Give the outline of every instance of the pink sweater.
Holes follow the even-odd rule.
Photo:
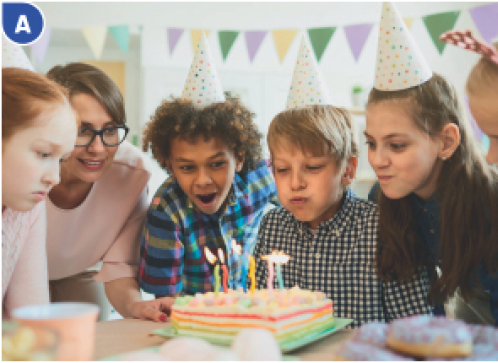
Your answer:
[[[140,239],[146,214],[148,209],[147,186],[150,174],[145,167],[141,152],[125,140],[119,147],[111,166],[93,186],[83,203],[75,208],[67,210],[59,208],[47,199],[47,217],[48,221],[47,244],[49,279],[55,280],[71,276],[82,272],[102,261],[101,271],[93,277],[97,281],[106,282],[125,277],[135,277],[138,267]]]
[[[49,303],[46,247],[46,219],[45,202],[40,202],[29,212],[19,212],[6,208],[2,214],[2,285],[3,295],[2,307],[4,318],[9,318],[12,310],[20,306]]]

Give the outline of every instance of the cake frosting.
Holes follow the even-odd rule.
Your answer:
[[[198,337],[224,344],[230,344],[234,338],[243,328],[261,328],[270,331],[280,345],[324,331],[334,327],[333,302],[321,292],[305,290],[295,287],[291,289],[273,290],[256,290],[252,293],[245,293],[241,290],[215,294],[211,292],[191,296],[177,297],[171,311],[172,324],[178,335]]]

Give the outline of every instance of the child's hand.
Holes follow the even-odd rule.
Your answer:
[[[148,301],[142,301],[134,303],[131,311],[134,318],[146,320],[152,320],[158,322],[165,322],[167,319],[167,315],[169,315],[171,311],[171,307],[174,303],[175,299],[174,297],[162,297],[157,299]]]

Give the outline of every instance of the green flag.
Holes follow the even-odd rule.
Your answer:
[[[336,29],[336,27],[323,27],[319,28],[311,28],[307,30],[310,40],[313,49],[318,63],[319,62],[328,44]]]
[[[447,43],[443,42],[439,40],[439,36],[448,30],[452,30],[461,11],[455,11],[453,12],[448,12],[429,15],[423,17],[424,23],[434,43],[441,55]]]
[[[129,27],[128,25],[123,25],[121,26],[111,26],[108,28],[110,32],[118,44],[123,53],[126,54],[128,50],[130,38]]]
[[[225,61],[228,54],[239,33],[238,31],[219,31],[218,33],[221,51],[222,52],[223,60]]]

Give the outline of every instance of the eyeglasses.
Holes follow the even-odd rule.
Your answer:
[[[101,130],[96,130],[89,128],[85,127],[81,127],[78,131],[76,142],[76,147],[85,147],[91,145],[97,135],[100,137],[104,145],[109,146],[116,146],[124,141],[130,129],[125,125],[119,125],[121,126],[116,126],[105,128]]]

